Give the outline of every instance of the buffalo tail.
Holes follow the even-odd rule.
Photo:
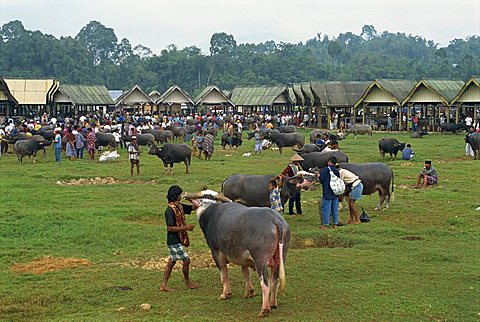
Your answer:
[[[391,168],[392,176],[391,191],[390,200],[388,201],[393,202],[394,202],[395,198],[394,187],[394,174],[392,169]]]
[[[281,240],[279,244],[279,250],[280,254],[279,255],[280,259],[279,268],[279,283],[280,289],[282,293],[285,293],[286,281],[285,270],[284,266],[283,249],[283,241]]]

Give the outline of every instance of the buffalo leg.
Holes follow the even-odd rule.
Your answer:
[[[248,266],[242,266],[242,273],[245,283],[245,288],[246,290],[244,296],[246,298],[250,298],[255,296],[254,288],[252,283],[250,274],[250,270]]]
[[[220,271],[221,279],[223,287],[223,291],[221,295],[219,296],[219,300],[225,300],[231,297],[232,295],[229,285],[227,261],[225,257],[218,252],[213,252],[212,250],[212,256],[217,266]]]
[[[165,175],[168,175],[168,166],[165,162],[164,165]]]
[[[189,174],[189,170],[190,166],[188,158],[184,161],[186,168],[186,173]]]
[[[268,278],[268,268],[265,261],[256,262],[257,263],[256,267],[259,278],[262,291],[262,306],[261,310],[258,315],[259,317],[263,317],[267,316],[270,312],[270,304],[269,300],[270,292],[270,288]]]
[[[374,209],[377,210],[381,210],[381,208],[386,198],[385,194],[383,194],[385,193],[379,190],[379,202],[376,208]]]

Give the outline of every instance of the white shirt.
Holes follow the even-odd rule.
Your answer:
[[[472,124],[472,118],[468,116],[468,117],[465,118],[465,123],[467,126],[471,126]]]

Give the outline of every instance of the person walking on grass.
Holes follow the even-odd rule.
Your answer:
[[[338,197],[333,191],[330,185],[331,178],[330,173],[331,170],[335,176],[340,177],[339,170],[335,166],[337,162],[336,157],[332,157],[328,160],[327,167],[323,168],[322,172],[320,174],[320,182],[322,185],[323,190],[322,195],[322,204],[321,208],[322,216],[322,222],[321,229],[328,229],[330,222],[330,216],[332,216],[333,223],[332,228],[336,228],[338,224]]]
[[[190,259],[184,248],[189,246],[190,243],[187,231],[193,231],[196,225],[186,224],[185,214],[189,214],[199,206],[198,201],[194,199],[186,199],[193,204],[189,205],[180,203],[181,195],[183,191],[181,187],[174,185],[169,188],[167,195],[168,206],[165,212],[165,217],[167,228],[167,245],[169,253],[168,261],[164,269],[163,281],[160,288],[162,291],[169,292],[174,291],[166,285],[167,284],[172,272],[174,266],[178,260],[182,260],[183,264],[182,269],[185,282],[188,288],[193,289],[197,288],[199,286],[190,279],[189,272]]]
[[[93,128],[91,126],[89,129],[88,127],[86,138],[85,137],[87,148],[88,153],[91,161],[95,159],[96,143],[96,136]]]
[[[140,173],[140,166],[139,153],[140,155],[139,147],[136,136],[132,136],[132,141],[128,148],[129,157],[130,165],[130,172],[132,177],[133,175],[133,171],[134,165],[136,165],[137,173],[138,176]]]

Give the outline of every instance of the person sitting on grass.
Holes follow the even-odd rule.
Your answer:
[[[413,159],[414,155],[414,152],[411,147],[411,144],[407,144],[407,145],[402,151],[402,159],[405,160],[409,160]]]
[[[435,168],[431,165],[431,161],[425,161],[425,163],[424,167],[420,172],[417,178],[417,182],[415,188],[418,189],[420,188],[420,184],[422,180],[423,180],[422,184],[425,189],[429,185],[436,185],[438,182],[438,176]]]

